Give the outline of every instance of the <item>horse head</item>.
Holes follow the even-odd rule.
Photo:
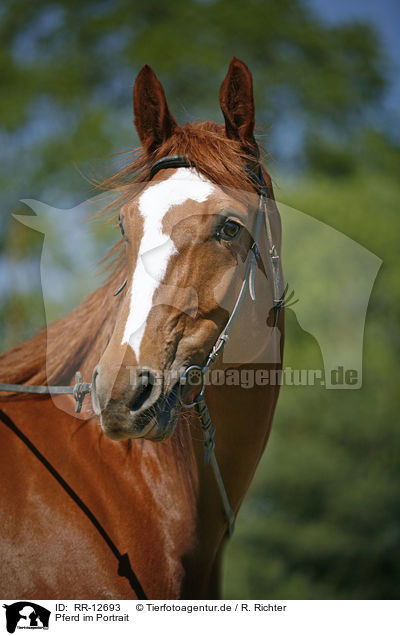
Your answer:
[[[150,67],[145,66],[137,77],[134,88],[135,125],[150,169],[135,195],[122,206],[119,218],[126,258],[126,283],[112,335],[93,373],[92,401],[104,432],[113,439],[144,437],[153,440],[165,439],[172,435],[179,411],[180,379],[184,370],[193,365],[202,366],[227,323],[244,280],[250,252],[254,243],[254,226],[259,203],[259,193],[244,169],[259,170],[258,148],[254,138],[254,105],[251,73],[241,61],[233,59],[220,91],[220,103],[226,124],[220,127],[210,122],[182,127],[178,125],[168,107],[163,88]],[[271,286],[262,292],[264,302],[272,306]],[[246,315],[249,329],[257,320],[250,308]],[[192,388],[184,388],[185,400],[190,398]],[[263,330],[268,312],[264,311],[262,321]],[[261,258],[257,268],[264,268]]]

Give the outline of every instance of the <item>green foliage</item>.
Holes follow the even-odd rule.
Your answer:
[[[317,176],[326,175],[333,177],[344,177],[352,175],[368,173],[372,176],[396,177],[400,170],[400,153],[399,144],[385,132],[374,129],[367,128],[348,138],[344,142],[342,139],[324,138],[318,137],[314,134],[308,134],[305,146],[308,159],[308,169]]]
[[[271,127],[280,121],[283,108],[287,117],[302,116],[303,122],[315,131],[321,124],[340,131],[360,120],[368,105],[376,104],[383,91],[385,62],[375,35],[369,26],[358,24],[331,27],[323,24],[301,0],[271,0],[267,2],[230,0],[199,2],[195,0],[176,0],[166,3],[138,0],[66,2],[6,0],[3,4],[0,26],[0,70],[3,80],[0,104],[0,119],[7,147],[18,160],[19,171],[29,175],[30,194],[35,197],[50,180],[59,180],[59,190],[82,189],[64,167],[72,161],[83,162],[136,143],[131,123],[131,88],[135,75],[144,63],[153,65],[166,87],[172,106],[179,116],[184,106],[184,118],[205,115],[221,120],[217,99],[219,86],[231,57],[235,55],[244,59],[253,71],[259,119]],[[26,146],[32,148],[34,155],[20,156]],[[12,161],[7,164],[12,171],[16,165]]]
[[[375,179],[367,172],[349,179],[308,178],[281,189],[285,202],[324,221],[350,236],[380,256],[384,262],[373,291],[367,316],[365,336],[363,388],[355,391],[329,390],[318,387],[283,387],[269,444],[238,519],[236,535],[229,546],[225,580],[225,596],[237,598],[375,599],[398,598],[400,567],[400,507],[398,493],[400,447],[396,406],[398,391],[399,354],[398,321],[400,263],[398,256],[397,238],[400,227],[398,204],[400,189],[396,180],[375,172]],[[317,344],[299,328],[294,313],[288,309],[286,350],[284,365],[294,368],[322,368]]]

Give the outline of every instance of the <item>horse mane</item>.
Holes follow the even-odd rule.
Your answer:
[[[108,268],[110,273],[105,283],[91,294],[73,311],[46,327],[35,336],[0,355],[0,381],[14,384],[61,385],[74,383],[74,372],[81,370],[84,381],[91,381],[93,370],[107,345],[113,331],[116,313],[122,301],[122,296],[113,297],[113,292],[119,287],[126,276],[126,264],[123,245],[121,239],[102,261],[109,261]],[[92,181],[96,188],[103,191],[111,191],[118,196],[98,214],[114,211],[133,198],[149,179],[150,166],[159,159],[168,155],[181,154],[193,161],[197,169],[211,181],[223,187],[254,191],[254,187],[243,166],[254,165],[254,155],[244,149],[238,141],[227,138],[224,127],[212,122],[201,122],[182,126],[149,157],[143,149],[120,154],[127,158],[115,174],[102,180]],[[271,179],[264,169],[264,177],[272,197]],[[34,394],[25,394],[24,398],[39,398]],[[3,393],[0,399],[16,395]]]

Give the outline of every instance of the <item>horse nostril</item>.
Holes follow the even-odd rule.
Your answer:
[[[136,411],[140,410],[143,405],[150,397],[153,390],[154,384],[154,375],[149,371],[147,370],[142,372],[138,375],[137,382],[134,392],[128,405],[129,411]]]

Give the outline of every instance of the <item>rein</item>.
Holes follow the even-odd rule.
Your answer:
[[[91,383],[82,382],[82,377],[80,372],[76,372],[75,377],[75,385],[71,386],[24,385],[14,384],[6,384],[0,383],[0,392],[13,392],[39,394],[61,395],[72,394],[75,400],[75,412],[79,413],[81,411],[83,400],[87,394],[91,392]]]
[[[229,339],[229,334],[240,309],[248,288],[252,300],[255,301],[255,274],[260,258],[260,253],[258,244],[263,223],[266,231],[268,251],[271,260],[272,272],[274,322],[273,329],[276,327],[280,311],[283,305],[283,297],[282,282],[280,274],[280,258],[273,240],[267,204],[268,194],[268,189],[263,176],[261,166],[258,166],[258,174],[246,167],[244,168],[253,182],[259,194],[257,211],[253,233],[253,243],[249,250],[245,274],[239,294],[232,312],[228,321],[213,347],[204,365],[191,365],[185,369],[180,379],[179,390],[179,398],[181,405],[187,408],[194,407],[199,417],[204,437],[204,460],[206,465],[211,465],[220,495],[228,525],[228,530],[230,537],[234,531],[235,514],[230,504],[215,454],[215,446],[214,437],[216,429],[212,425],[210,414],[204,397],[205,385],[205,375],[224,348]],[[80,413],[85,396],[91,392],[92,383],[82,382],[81,372],[76,372],[74,386],[41,386],[10,384],[0,384],[0,391],[10,392],[54,395],[71,394],[75,400],[75,412]],[[195,169],[195,164],[183,155],[171,155],[156,161],[150,168],[149,181],[162,169],[186,167]],[[192,403],[185,403],[181,393],[182,387],[188,384],[189,378],[192,372],[201,374],[201,389]],[[124,289],[127,283],[127,278],[113,295],[116,296]]]

